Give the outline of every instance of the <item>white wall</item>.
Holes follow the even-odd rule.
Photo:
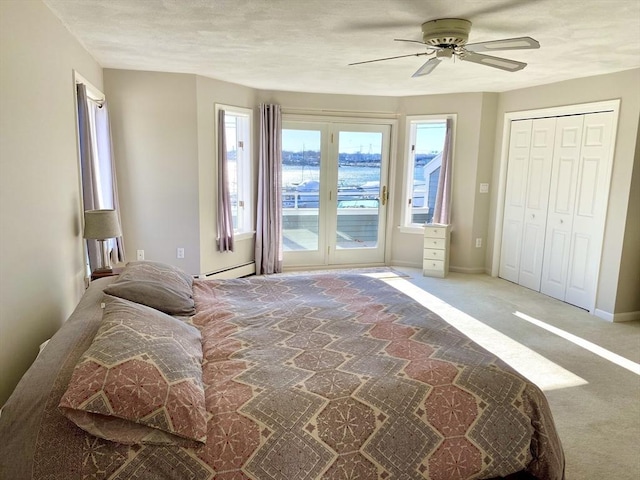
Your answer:
[[[637,270],[631,271],[622,265],[639,265],[640,246],[637,242],[637,232],[639,220],[638,205],[629,205],[630,200],[637,197],[638,181],[634,183],[632,192],[632,175],[634,168],[640,111],[640,68],[617,73],[573,80],[508,92],[499,95],[493,174],[493,184],[497,186],[500,169],[504,113],[616,99],[621,99],[621,104],[613,164],[613,168],[605,231],[603,251],[596,303],[596,308],[606,315],[633,310],[618,310],[618,308],[637,308],[640,285],[640,277]],[[495,230],[495,213],[498,207],[495,188],[492,194],[492,204],[489,233]],[[489,251],[488,257],[490,265],[495,253]],[[625,230],[628,234],[625,245]],[[628,216],[630,221],[628,230],[627,225]],[[493,234],[489,243],[493,244]]]
[[[0,6],[0,194],[0,403],[4,402],[21,376],[36,356],[39,344],[51,336],[75,307],[84,287],[83,250],[81,234],[81,209],[75,102],[74,69],[98,88],[102,88],[102,69],[69,33],[45,5],[38,1],[20,1],[2,0]]]
[[[122,228],[128,260],[135,260],[137,250],[145,250],[145,259],[173,264],[192,274],[198,274],[200,265],[199,231],[198,156],[198,115],[196,99],[196,79],[195,75],[104,69],[104,90],[109,106],[121,212]],[[185,249],[185,259],[177,259],[176,251],[178,247]]]
[[[640,222],[640,123],[639,121],[636,141],[636,145],[628,206],[619,278],[618,282],[615,309],[615,313],[624,315],[635,311],[636,320],[640,311]]]
[[[205,274],[252,262],[254,258],[254,237],[238,239],[234,243],[234,252],[218,252],[216,243],[217,233],[217,214],[216,209],[217,187],[216,158],[216,140],[214,108],[216,103],[245,108],[254,108],[257,103],[255,90],[242,86],[198,76],[196,80],[197,86],[199,186],[200,253],[201,257],[199,272]],[[253,154],[254,172],[257,172],[257,154],[258,148],[257,135],[253,137]],[[257,133],[258,120],[257,112],[254,112],[253,131]]]

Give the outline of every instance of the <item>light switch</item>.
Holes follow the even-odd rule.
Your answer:
[[[479,193],[488,193],[489,191],[489,183],[480,183],[479,189]]]

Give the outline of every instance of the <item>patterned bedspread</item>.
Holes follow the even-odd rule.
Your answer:
[[[208,422],[206,444],[195,448],[159,445],[123,445],[91,436],[60,415],[57,406],[79,354],[60,353],[67,372],[56,377],[45,411],[31,423],[38,423],[32,450],[13,441],[2,456],[5,460],[17,450],[33,456],[24,462],[34,478],[63,479],[214,479],[218,480],[411,479],[476,479],[504,477],[521,471],[540,479],[564,479],[564,457],[547,402],[538,388],[434,314],[389,285],[368,276],[327,273],[312,275],[280,275],[234,280],[204,280],[193,283],[196,315],[189,321],[202,332],[203,374]],[[77,342],[86,348],[97,328],[84,332],[82,321],[73,320],[79,330]],[[5,423],[3,433],[19,430]],[[5,461],[5,473],[21,471],[10,469]]]

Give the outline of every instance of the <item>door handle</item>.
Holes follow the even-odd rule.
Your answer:
[[[386,205],[387,197],[387,187],[385,186],[384,185],[382,189],[381,202],[383,206]]]

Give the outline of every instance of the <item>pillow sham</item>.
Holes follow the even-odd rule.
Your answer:
[[[195,446],[206,441],[207,416],[202,378],[202,349],[200,332],[194,327],[149,307],[106,295],[103,322],[89,348],[82,356],[75,367],[68,387],[59,404],[61,412],[83,430],[102,438],[124,444],[165,444],[187,446]]]
[[[104,290],[107,294],[122,298],[151,307],[171,315],[193,315],[195,311],[192,286],[193,278],[177,267],[159,262],[142,261],[128,263],[118,279]]]

